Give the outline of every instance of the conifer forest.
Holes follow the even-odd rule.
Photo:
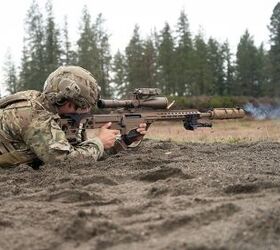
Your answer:
[[[190,32],[187,13],[182,10],[178,15],[177,23],[173,26],[166,22],[161,30],[155,30],[145,37],[141,37],[141,27],[136,24],[126,47],[112,54],[110,46],[110,34],[107,30],[105,17],[101,13],[95,17],[91,15],[89,10],[85,5],[81,14],[79,33],[77,41],[70,41],[69,36],[67,15],[62,28],[56,23],[52,2],[48,0],[43,14],[40,9],[38,3],[34,0],[26,14],[24,26],[25,32],[20,65],[16,65],[9,53],[3,66],[5,78],[4,86],[9,93],[30,89],[41,90],[48,75],[60,65],[79,65],[92,72],[102,89],[102,97],[122,97],[127,95],[132,89],[140,87],[157,87],[161,89],[163,94],[175,97],[198,96],[217,96],[226,97],[231,96],[270,97],[274,98],[280,96],[280,2],[275,6],[271,13],[271,18],[267,22],[270,35],[269,40],[269,48],[264,48],[264,44],[256,45],[253,37],[248,30],[241,34],[235,54],[231,49],[228,41],[219,42],[213,36],[206,40],[203,33],[194,34]]]

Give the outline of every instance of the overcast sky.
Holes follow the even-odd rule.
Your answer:
[[[142,37],[145,38],[155,28],[160,31],[166,21],[174,28],[180,14],[180,11],[184,9],[189,21],[190,27],[192,34],[197,34],[199,30],[203,30],[206,39],[211,36],[221,42],[228,40],[231,46],[232,50],[235,50],[241,36],[247,28],[253,37],[258,47],[262,41],[268,48],[269,33],[267,27],[269,24],[273,9],[278,1],[276,0],[136,0],[53,0],[53,3],[56,22],[62,26],[64,15],[68,16],[70,38],[76,42],[78,35],[78,29],[83,8],[86,4],[93,19],[101,12],[106,21],[104,26],[111,35],[110,42],[113,54],[118,48],[122,50],[128,43],[133,31],[135,24],[139,24]],[[1,34],[0,43],[0,81],[3,82],[3,75],[1,71],[4,64],[6,54],[8,49],[11,51],[14,61],[18,64],[20,60],[24,33],[24,21],[27,11],[31,4],[32,0],[0,0],[1,5],[0,10],[0,28]],[[46,0],[38,0],[43,12],[45,6]],[[3,93],[3,86],[0,91]]]

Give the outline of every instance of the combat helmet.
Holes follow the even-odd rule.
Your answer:
[[[71,101],[79,108],[86,108],[91,107],[95,105],[99,98],[100,88],[91,73],[81,67],[77,66],[61,66],[56,70],[49,75],[44,85],[43,92],[46,96],[49,102],[53,105],[63,105],[67,101]]]

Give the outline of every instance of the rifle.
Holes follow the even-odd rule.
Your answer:
[[[130,145],[135,137],[139,136],[139,134],[136,130],[140,123],[146,123],[148,128],[151,124],[157,121],[182,121],[185,129],[188,130],[193,130],[199,127],[212,127],[210,120],[223,119],[239,119],[245,117],[245,110],[238,108],[217,108],[202,112],[196,109],[182,110],[170,110],[170,106],[174,103],[168,104],[168,100],[166,97],[158,96],[160,93],[159,89],[145,88],[139,88],[134,91],[131,99],[119,100],[110,100],[100,99],[97,104],[99,109],[119,109],[114,112],[103,114],[66,114],[60,121],[60,126],[65,133],[68,140],[71,144],[76,144],[83,140],[83,134],[86,129],[94,129],[102,127],[106,123],[111,122],[112,124],[111,128],[116,129],[120,131],[121,139],[128,145]],[[201,120],[206,118],[206,121]]]

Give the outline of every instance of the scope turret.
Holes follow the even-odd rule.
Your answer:
[[[161,94],[161,90],[158,88],[136,88],[132,93],[136,99],[139,98],[141,99],[142,98],[154,96],[157,96]]]

